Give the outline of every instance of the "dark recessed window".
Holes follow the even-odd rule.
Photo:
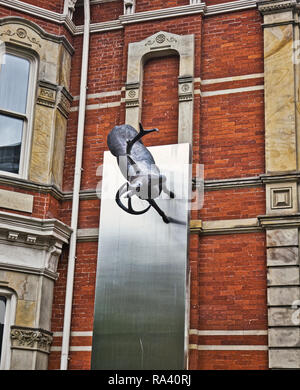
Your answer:
[[[2,296],[0,296],[0,363],[1,361],[2,348],[3,340],[3,334],[5,317],[6,305],[6,297]]]

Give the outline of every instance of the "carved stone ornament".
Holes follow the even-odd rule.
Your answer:
[[[37,328],[22,327],[16,326],[11,326],[11,332],[12,348],[19,349],[23,349],[36,350],[47,353],[50,353],[50,348],[53,338],[53,333],[43,329]]]
[[[263,14],[273,13],[291,9],[296,7],[297,3],[297,0],[292,0],[288,1],[284,0],[261,0],[257,2],[257,3],[259,11]]]
[[[75,8],[77,1],[78,0],[64,0],[66,1],[66,5],[65,6],[67,10],[65,11],[67,11],[67,15],[68,15],[70,19],[72,19],[75,9]]]
[[[65,88],[59,85],[58,90],[57,107],[62,114],[64,116],[68,119],[71,108],[71,104],[73,100],[73,98]]]
[[[17,241],[19,237],[19,233],[15,232],[8,232],[8,239],[12,241]]]
[[[135,0],[124,0],[124,15],[130,15],[134,14],[135,10]]]
[[[178,78],[179,86],[178,92],[179,102],[182,102],[189,101],[193,100],[193,78],[184,76]]]
[[[126,96],[125,100],[126,108],[134,107],[138,107],[139,105],[139,90],[140,86],[139,83],[128,83],[130,84],[126,84]]]
[[[168,37],[164,34],[163,33],[159,33],[155,38],[152,38],[148,40],[145,44],[145,46],[149,46],[153,47],[154,46],[158,46],[170,43],[177,43],[177,40],[173,37]]]
[[[42,105],[53,108],[55,106],[56,100],[56,89],[53,89],[46,86],[41,86],[40,84],[39,89],[37,103],[41,105]]]
[[[35,45],[36,45],[41,48],[42,47],[40,43],[36,38],[32,37],[29,36],[27,32],[24,28],[19,28],[14,32],[9,29],[5,31],[0,34],[0,37],[3,36],[15,37],[24,40],[26,40]],[[12,39],[10,40],[14,40],[16,39]],[[32,46],[31,44],[30,46]]]

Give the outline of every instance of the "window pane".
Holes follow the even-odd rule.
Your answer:
[[[25,113],[26,111],[29,76],[30,62],[26,59],[22,58],[9,54],[4,54],[4,64],[1,65],[0,72],[0,108],[15,111],[21,113]]]
[[[1,115],[0,113],[0,170],[15,173],[19,173],[19,167],[21,146],[23,127],[23,120],[7,116]]]
[[[4,296],[0,296],[0,360],[1,358],[2,347],[3,337],[3,333],[4,325],[5,315],[6,303],[6,299]]]

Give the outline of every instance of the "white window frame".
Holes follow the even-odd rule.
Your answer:
[[[13,290],[5,287],[0,287],[0,296],[4,296],[6,299],[6,305],[4,323],[3,335],[2,346],[2,350],[0,364],[0,370],[6,370],[10,369],[11,359],[11,346],[10,329],[12,325],[14,325],[15,321],[16,311],[17,297]]]
[[[5,49],[2,54],[8,54],[27,59],[30,63],[29,80],[28,85],[26,110],[25,114],[16,113],[16,112],[0,108],[0,114],[10,116],[24,120],[23,121],[23,127],[21,149],[19,167],[19,173],[14,173],[0,170],[0,175],[13,177],[17,178],[28,179],[30,156],[31,154],[32,132],[34,120],[34,109],[36,96],[38,67],[38,58],[28,50],[18,47],[7,45],[5,45]]]

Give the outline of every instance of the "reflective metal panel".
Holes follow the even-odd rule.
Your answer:
[[[149,148],[161,172],[166,174],[168,187],[175,192],[176,199],[168,199],[165,194],[156,200],[158,204],[167,215],[177,221],[166,224],[154,209],[150,209],[146,214],[136,216],[128,214],[119,208],[114,200],[117,189],[124,183],[124,178],[120,172],[116,159],[109,152],[105,152],[104,160],[101,207],[94,324],[92,358],[92,369],[109,369],[113,370],[132,369],[184,369],[186,364],[187,334],[187,325],[188,244],[189,218],[188,203],[191,179],[189,143]],[[136,198],[135,209],[145,209],[145,202]]]

